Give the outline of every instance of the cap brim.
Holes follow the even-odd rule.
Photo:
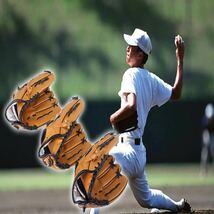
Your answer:
[[[128,45],[137,46],[137,42],[136,42],[134,38],[133,40],[133,37],[129,35],[125,34],[123,35],[124,39]]]

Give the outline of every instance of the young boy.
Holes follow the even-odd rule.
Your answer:
[[[146,158],[146,150],[142,141],[142,138],[147,117],[149,112],[152,107],[157,105],[160,106],[170,100],[177,100],[180,98],[182,89],[183,64],[184,52],[184,43],[180,35],[175,37],[177,68],[175,81],[173,87],[166,83],[157,76],[149,71],[144,67],[152,50],[152,46],[151,41],[148,35],[145,31],[139,29],[135,29],[132,35],[124,34],[124,38],[128,45],[126,56],[126,61],[130,68],[125,71],[122,81],[120,90],[118,94],[121,98],[121,107],[114,113],[110,117],[110,121],[113,127],[118,122],[128,117],[137,111],[138,119],[138,127],[133,131],[122,133],[119,137],[119,143],[111,150],[110,154],[113,155],[122,168],[123,173],[129,178],[129,185],[137,201],[142,207],[149,208],[154,208],[168,210],[175,212],[181,211],[185,212],[192,211],[190,206],[183,198],[178,202],[176,202],[163,193],[162,191],[149,188],[145,172]],[[99,209],[92,209],[90,213],[99,213]]]

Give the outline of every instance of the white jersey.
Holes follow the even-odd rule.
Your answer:
[[[124,73],[120,92],[119,90],[119,95],[121,98],[121,105],[122,107],[128,103],[124,94],[125,93],[134,93],[136,96],[138,119],[138,129],[130,132],[122,133],[119,138],[124,140],[119,140],[118,144],[112,148],[109,154],[114,156],[115,160],[121,167],[123,172],[129,179],[129,185],[137,201],[142,207],[164,209],[170,210],[176,212],[178,211],[178,203],[181,202],[176,202],[163,193],[162,191],[154,189],[150,189],[145,172],[146,158],[146,150],[143,143],[137,144],[134,143],[133,139],[142,137],[148,114],[151,108],[156,105],[161,106],[170,99],[172,91],[172,87],[166,83],[154,74],[149,72],[145,69],[139,68],[130,68]],[[99,209],[95,210],[92,210],[91,214],[99,213]]]
[[[170,99],[172,91],[172,87],[159,78],[159,77],[145,69],[137,67],[133,68],[130,68],[124,73],[121,85],[121,88],[118,94],[121,98],[121,108],[128,103],[124,94],[125,93],[134,93],[136,96],[137,107],[138,119],[138,128],[135,130],[125,134],[134,138],[141,138],[143,135],[144,129],[149,111],[152,107],[157,105],[160,106],[167,102]]]

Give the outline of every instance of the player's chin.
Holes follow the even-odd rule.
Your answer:
[[[129,66],[131,62],[129,57],[126,57],[126,62]]]

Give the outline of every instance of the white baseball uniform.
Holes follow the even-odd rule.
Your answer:
[[[126,95],[125,97],[124,93],[134,93],[136,96],[138,119],[138,128],[133,131],[124,133],[120,135],[119,139],[119,143],[111,150],[110,154],[114,156],[116,161],[120,164],[123,172],[129,179],[129,184],[134,195],[139,204],[143,207],[152,208],[164,209],[173,211],[177,211],[177,203],[170,198],[159,190],[150,189],[148,184],[147,179],[145,172],[146,156],[146,150],[143,144],[142,139],[143,134],[148,114],[151,108],[156,105],[160,106],[167,102],[170,98],[172,91],[172,87],[166,83],[154,74],[145,69],[139,68],[130,68],[124,73],[121,85],[121,89],[118,94],[121,98],[121,107],[127,104]],[[135,138],[139,138],[141,141],[140,145],[135,145]],[[98,209],[90,213],[98,213]]]

